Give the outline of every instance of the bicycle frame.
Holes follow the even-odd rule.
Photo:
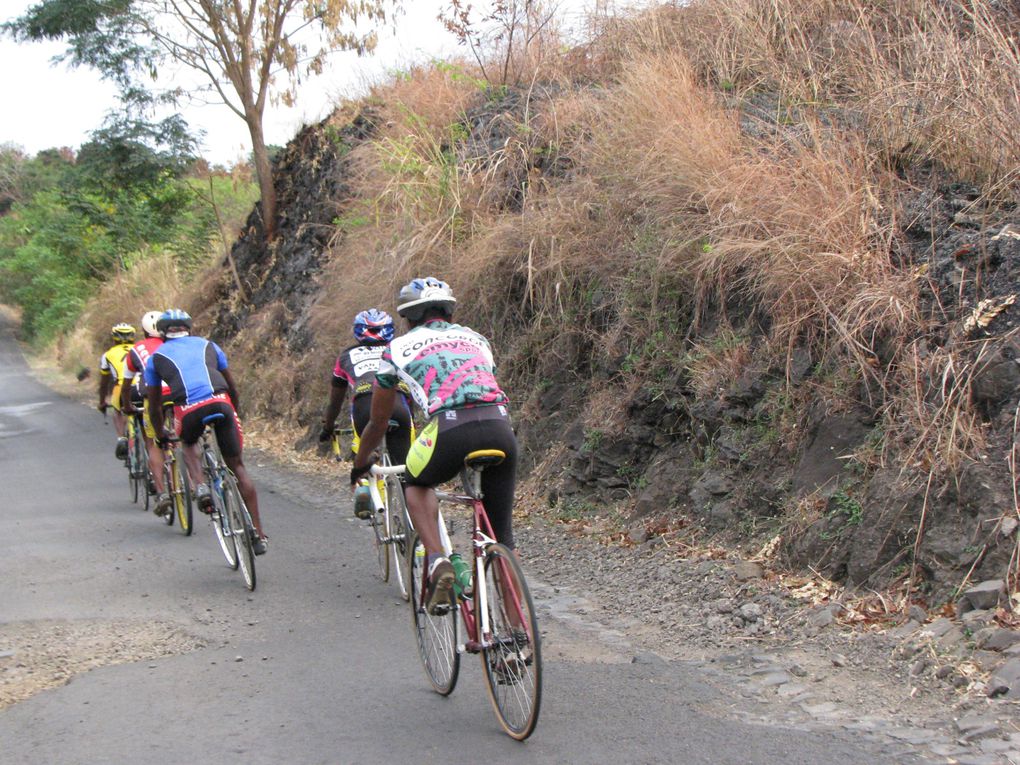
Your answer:
[[[480,472],[475,469],[466,469],[462,475],[468,495],[462,495],[435,491],[440,501],[472,506],[473,526],[471,535],[476,583],[483,583],[485,579],[484,565],[486,548],[497,543],[482,500],[480,486]],[[468,641],[457,646],[458,653],[476,653],[495,646],[489,621],[487,587],[479,585],[475,587],[474,596],[459,598],[459,608]],[[445,555],[450,555],[453,551],[446,525],[440,510],[438,521],[439,534]],[[405,466],[382,466],[374,465],[371,471],[372,476],[399,475],[405,471]],[[381,497],[376,486],[377,481],[371,481],[370,491],[377,508],[382,506]],[[513,605],[520,615],[520,605],[517,592],[512,592]]]

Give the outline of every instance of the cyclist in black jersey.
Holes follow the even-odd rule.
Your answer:
[[[350,412],[353,428],[359,438],[369,421],[373,388],[381,356],[387,344],[394,337],[394,325],[392,316],[378,309],[372,308],[358,313],[353,322],[353,333],[357,343],[342,351],[335,362],[332,376],[330,396],[319,436],[319,442],[327,442],[332,436],[336,421],[349,389],[351,393]],[[410,446],[411,416],[406,400],[401,396],[391,418],[393,424],[387,432],[386,443],[393,464],[403,464]],[[356,508],[356,516],[366,517],[365,508]]]

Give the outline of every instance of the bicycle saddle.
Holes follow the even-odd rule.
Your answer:
[[[226,416],[222,413],[215,413],[206,416],[202,418],[202,424],[208,424],[215,420],[222,419]]]
[[[464,457],[464,465],[470,468],[481,468],[498,465],[506,458],[506,454],[502,450],[492,449],[475,450]]]

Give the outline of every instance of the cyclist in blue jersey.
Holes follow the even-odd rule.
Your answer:
[[[397,387],[402,381],[409,389],[414,400],[429,419],[409,449],[404,477],[407,508],[428,555],[428,609],[432,612],[452,604],[454,571],[442,548],[438,526],[438,501],[433,487],[455,477],[461,471],[466,454],[479,449],[501,449],[507,456],[501,464],[487,468],[480,479],[486,508],[497,541],[514,548],[511,517],[516,477],[517,442],[509,420],[508,398],[496,381],[494,359],[487,339],[475,331],[451,322],[456,301],[448,284],[432,277],[413,280],[399,291],[398,313],[407,320],[411,331],[390,341],[381,357],[371,404],[370,421],[363,434],[350,476],[352,485],[369,470],[373,450],[380,443],[397,399]]]
[[[212,502],[209,488],[204,482],[204,475],[201,467],[198,441],[206,425],[203,421],[211,415],[222,415],[208,424],[214,429],[223,459],[236,476],[239,490],[249,510],[259,538],[255,541],[254,550],[259,556],[267,551],[267,541],[260,520],[257,493],[242,460],[243,436],[236,410],[238,395],[225,355],[218,345],[204,338],[191,335],[192,319],[184,310],[172,309],[162,314],[156,326],[166,341],[152,353],[145,365],[144,377],[150,418],[157,434],[165,432],[160,385],[164,382],[170,389],[170,397],[174,404],[174,427],[184,446],[184,455],[200,509],[210,513]]]

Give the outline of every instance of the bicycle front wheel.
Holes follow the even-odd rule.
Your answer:
[[[492,706],[505,732],[516,740],[523,740],[530,736],[537,723],[541,698],[541,662],[540,639],[532,598],[521,568],[512,551],[500,544],[493,544],[486,551],[484,567],[489,630],[481,656]]]
[[[183,452],[179,449],[175,455],[176,481],[173,493],[174,507],[182,533],[186,536],[191,536],[193,527],[193,500],[187,473],[183,466]]]
[[[224,499],[234,538],[237,557],[244,580],[248,589],[252,592],[256,586],[256,579],[253,544],[254,528],[237,486],[236,480],[232,474],[228,474],[224,481]]]
[[[431,684],[436,692],[442,695],[449,695],[455,687],[459,673],[460,655],[457,650],[457,608],[452,608],[445,615],[431,615],[426,610],[424,583],[427,575],[427,555],[417,533],[412,531],[408,540],[408,562],[410,598],[412,617],[420,659]]]
[[[409,524],[404,497],[400,480],[395,476],[388,476],[386,481],[387,529],[388,546],[392,551],[392,570],[397,587],[403,600],[407,601],[409,597],[408,572],[406,568],[407,558]]]
[[[129,428],[129,480],[133,503],[138,503],[140,494],[145,488],[144,484],[146,473],[146,461],[145,444],[136,422],[133,418]]]
[[[390,574],[389,547],[386,542],[388,532],[386,525],[388,521],[384,507],[380,508],[372,507],[371,523],[374,537],[374,545],[382,581],[387,582]],[[380,491],[385,492],[384,484]]]

